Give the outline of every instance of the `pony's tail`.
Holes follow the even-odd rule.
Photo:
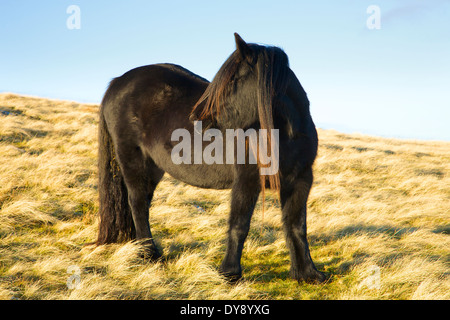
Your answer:
[[[116,159],[112,140],[107,128],[103,113],[103,107],[100,113],[99,127],[98,168],[99,182],[98,186],[99,192],[99,227],[97,245],[99,245],[130,240],[135,238],[135,230],[130,207],[128,203],[128,192],[118,163]]]

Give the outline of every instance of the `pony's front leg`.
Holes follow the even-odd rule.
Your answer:
[[[225,256],[220,268],[220,272],[231,282],[237,281],[242,275],[242,271],[240,262],[244,243],[250,227],[250,222],[261,187],[260,186],[258,170],[252,167],[244,165],[236,165],[235,180],[233,184],[231,198],[231,206],[229,220],[229,225],[227,247]]]
[[[307,238],[306,214],[307,206],[307,200],[312,183],[312,169],[307,169],[300,176],[288,185],[283,185],[283,180],[281,183],[281,193],[282,215],[283,223],[286,239],[287,246],[289,249],[291,261],[291,268],[290,273],[292,278],[298,281],[317,282],[322,282],[326,279],[325,275],[317,270],[311,258]]]

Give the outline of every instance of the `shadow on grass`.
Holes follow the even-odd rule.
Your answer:
[[[243,261],[244,269],[244,277],[249,280],[260,284],[275,281],[283,281],[291,279],[289,274],[290,262],[289,254],[286,248],[282,255],[273,253],[268,254],[262,257],[249,259]],[[376,237],[380,235],[385,235],[391,238],[399,239],[418,230],[418,228],[410,227],[397,227],[386,225],[376,226],[370,225],[354,224],[326,234],[311,235],[308,237],[311,251],[313,251],[332,242],[340,240],[346,237],[364,235],[371,237]],[[318,270],[325,273],[328,279],[326,283],[328,284],[343,276],[348,275],[354,267],[363,263],[372,257],[369,253],[363,252],[355,252],[350,259],[339,255],[330,259],[325,262],[314,262]],[[408,253],[400,253],[388,254],[378,259],[375,263],[382,265],[389,265]],[[448,229],[444,228],[440,231],[445,233]]]
[[[397,227],[385,225],[377,226],[358,224],[347,226],[339,230],[335,231],[325,234],[313,235],[309,236],[309,241],[311,245],[317,245],[326,244],[333,241],[336,241],[349,236],[360,235],[366,235],[370,237],[376,237],[380,235],[386,235],[392,238],[399,239],[406,235],[410,234],[418,230],[418,228],[412,227]]]
[[[254,283],[256,287],[265,286],[283,291],[283,286],[288,286],[287,290],[292,290],[298,283],[290,277],[290,259],[288,250],[285,248],[278,251],[269,250],[258,253],[244,251],[242,259],[243,276],[242,281],[248,281]],[[419,228],[407,227],[395,227],[387,225],[379,226],[356,224],[328,233],[308,236],[311,253],[332,242],[340,240],[346,237],[365,235],[371,237],[376,237],[380,235],[386,235],[395,239],[399,239],[403,236],[414,232]],[[314,261],[317,269],[326,274],[327,280],[323,285],[331,285],[337,280],[350,274],[353,268],[372,258],[371,254],[358,251],[349,258],[339,254],[334,257],[323,262]],[[172,232],[158,230],[157,235],[157,244],[161,252],[165,251],[163,260],[165,263],[178,259],[183,252],[190,251],[206,251],[211,241],[198,239],[190,241],[179,242],[175,241],[166,244],[166,250],[161,247],[158,239],[174,236]],[[408,253],[387,254],[373,262],[379,265],[389,265]],[[213,259],[214,268],[218,268],[225,252],[226,241],[225,236],[221,248]],[[278,228],[266,228],[266,234],[271,234],[271,240],[266,245],[274,241],[274,234],[278,233]],[[262,238],[260,243],[266,243],[267,239]],[[253,234],[248,236],[255,238],[257,236]],[[274,293],[269,294],[275,297]],[[445,228],[440,232],[445,232]]]

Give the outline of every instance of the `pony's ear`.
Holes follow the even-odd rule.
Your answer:
[[[234,33],[237,51],[238,51],[242,59],[249,59],[251,56],[252,49],[251,51],[251,49],[246,42],[242,39],[238,33]]]

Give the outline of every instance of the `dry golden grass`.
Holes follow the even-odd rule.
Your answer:
[[[131,243],[95,247],[86,243],[96,240],[98,207],[96,164],[97,142],[97,106],[7,94],[0,94],[0,299],[450,299],[449,267],[450,199],[450,143],[397,140],[319,130],[320,142],[319,154],[315,164],[315,181],[309,201],[308,231],[312,255],[319,269],[329,274],[329,282],[320,285],[298,284],[288,277],[289,259],[281,228],[280,210],[271,193],[267,194],[264,220],[258,203],[243,256],[244,280],[236,285],[229,285],[218,275],[217,268],[224,253],[229,191],[204,190],[190,187],[166,175],[156,191],[150,215],[153,232],[167,259],[164,263],[146,263],[138,258],[139,245]],[[67,280],[76,287],[69,289]]]

